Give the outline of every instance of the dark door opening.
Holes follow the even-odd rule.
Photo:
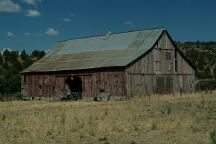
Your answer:
[[[68,86],[70,90],[70,94],[68,96],[69,99],[78,100],[82,98],[82,80],[77,76],[69,76],[68,78],[67,76],[66,83]]]

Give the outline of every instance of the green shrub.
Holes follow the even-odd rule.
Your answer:
[[[18,93],[12,94],[0,94],[0,101],[9,101],[18,100],[22,100],[22,98],[23,98],[21,93],[19,91]]]
[[[23,99],[23,96],[21,92],[19,92],[15,94],[15,97],[18,99]]]
[[[212,144],[216,144],[216,130],[214,130],[214,131],[210,133],[210,137]]]
[[[170,115],[172,111],[171,107],[169,106],[167,109],[167,114]]]
[[[157,130],[158,129],[158,125],[154,122],[152,122],[151,129],[152,130]]]
[[[208,90],[215,90],[216,88],[216,79],[209,79],[207,80],[201,80],[196,84],[195,89],[199,91]]]

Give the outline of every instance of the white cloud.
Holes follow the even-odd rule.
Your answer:
[[[25,36],[29,36],[33,34],[32,33],[26,32],[24,34]]]
[[[76,17],[76,14],[72,13],[71,12],[68,16],[63,19],[62,20],[62,21],[67,22],[71,22],[73,17]]]
[[[76,14],[72,13],[69,15],[72,17],[76,17]]]
[[[11,32],[7,32],[6,35],[6,36],[11,37],[15,36],[13,35],[15,34]]]
[[[71,20],[71,18],[64,18],[63,21],[66,22],[70,22]]]
[[[35,5],[40,2],[42,2],[42,0],[22,0],[22,2],[30,5]]]
[[[44,34],[41,33],[37,33],[36,36],[42,36]]]
[[[39,17],[40,16],[40,12],[36,10],[28,10],[26,16],[29,17]]]
[[[20,12],[21,10],[21,8],[19,4],[17,3],[15,3],[11,0],[0,0],[0,12]]]
[[[57,30],[53,28],[48,28],[46,32],[45,31],[46,34],[51,36],[55,36],[59,34],[58,30]]]
[[[132,29],[134,26],[134,25],[132,21],[128,21],[124,23],[126,24],[124,25],[127,25],[131,27]]]

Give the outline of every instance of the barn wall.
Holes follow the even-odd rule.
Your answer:
[[[83,91],[82,96],[85,97],[92,97],[97,96],[99,95],[101,90],[103,90],[113,96],[125,96],[125,76],[123,71],[119,71],[114,70],[110,71],[90,72],[79,72],[73,73],[73,72],[53,74],[27,74],[22,76],[22,89],[23,93],[25,96],[34,97],[52,97],[58,91],[62,89],[66,89],[68,87],[65,83],[66,78],[71,75],[75,75],[79,76],[82,81]]]
[[[148,93],[153,93],[153,84],[152,82],[154,77],[153,74],[154,73],[153,68],[153,62],[154,56],[153,58],[153,53],[151,52],[143,58],[128,68],[126,70],[126,82],[127,96],[129,97],[137,95],[142,95]]]
[[[181,88],[183,92],[192,92],[194,89],[195,79],[196,81],[195,75],[195,71],[187,62],[178,52],[177,55],[177,69],[175,77],[176,81],[176,85],[174,85],[174,86],[177,91],[180,91],[179,87],[180,88]]]
[[[176,51],[174,46],[169,38],[165,32],[164,34],[158,42],[153,50],[147,55],[126,69],[126,81],[127,95],[128,97],[140,95],[144,95],[154,93],[163,92],[180,92],[180,90],[184,92],[191,92],[194,88],[193,84],[195,80],[195,71],[180,54]]]

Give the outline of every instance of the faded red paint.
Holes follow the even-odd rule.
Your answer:
[[[103,90],[111,95],[116,96],[124,96],[126,95],[125,84],[125,74],[123,70],[108,70],[110,71],[89,72],[64,72],[64,74],[60,73],[56,73],[48,74],[50,73],[28,74],[22,76],[25,77],[25,82],[23,77],[23,82],[23,87],[22,87],[25,92],[25,96],[36,97],[52,97],[55,93],[57,91],[61,89],[66,89],[67,85],[66,85],[65,81],[68,76],[73,75],[79,76],[82,81],[83,91],[83,97],[99,96],[101,90]]]

